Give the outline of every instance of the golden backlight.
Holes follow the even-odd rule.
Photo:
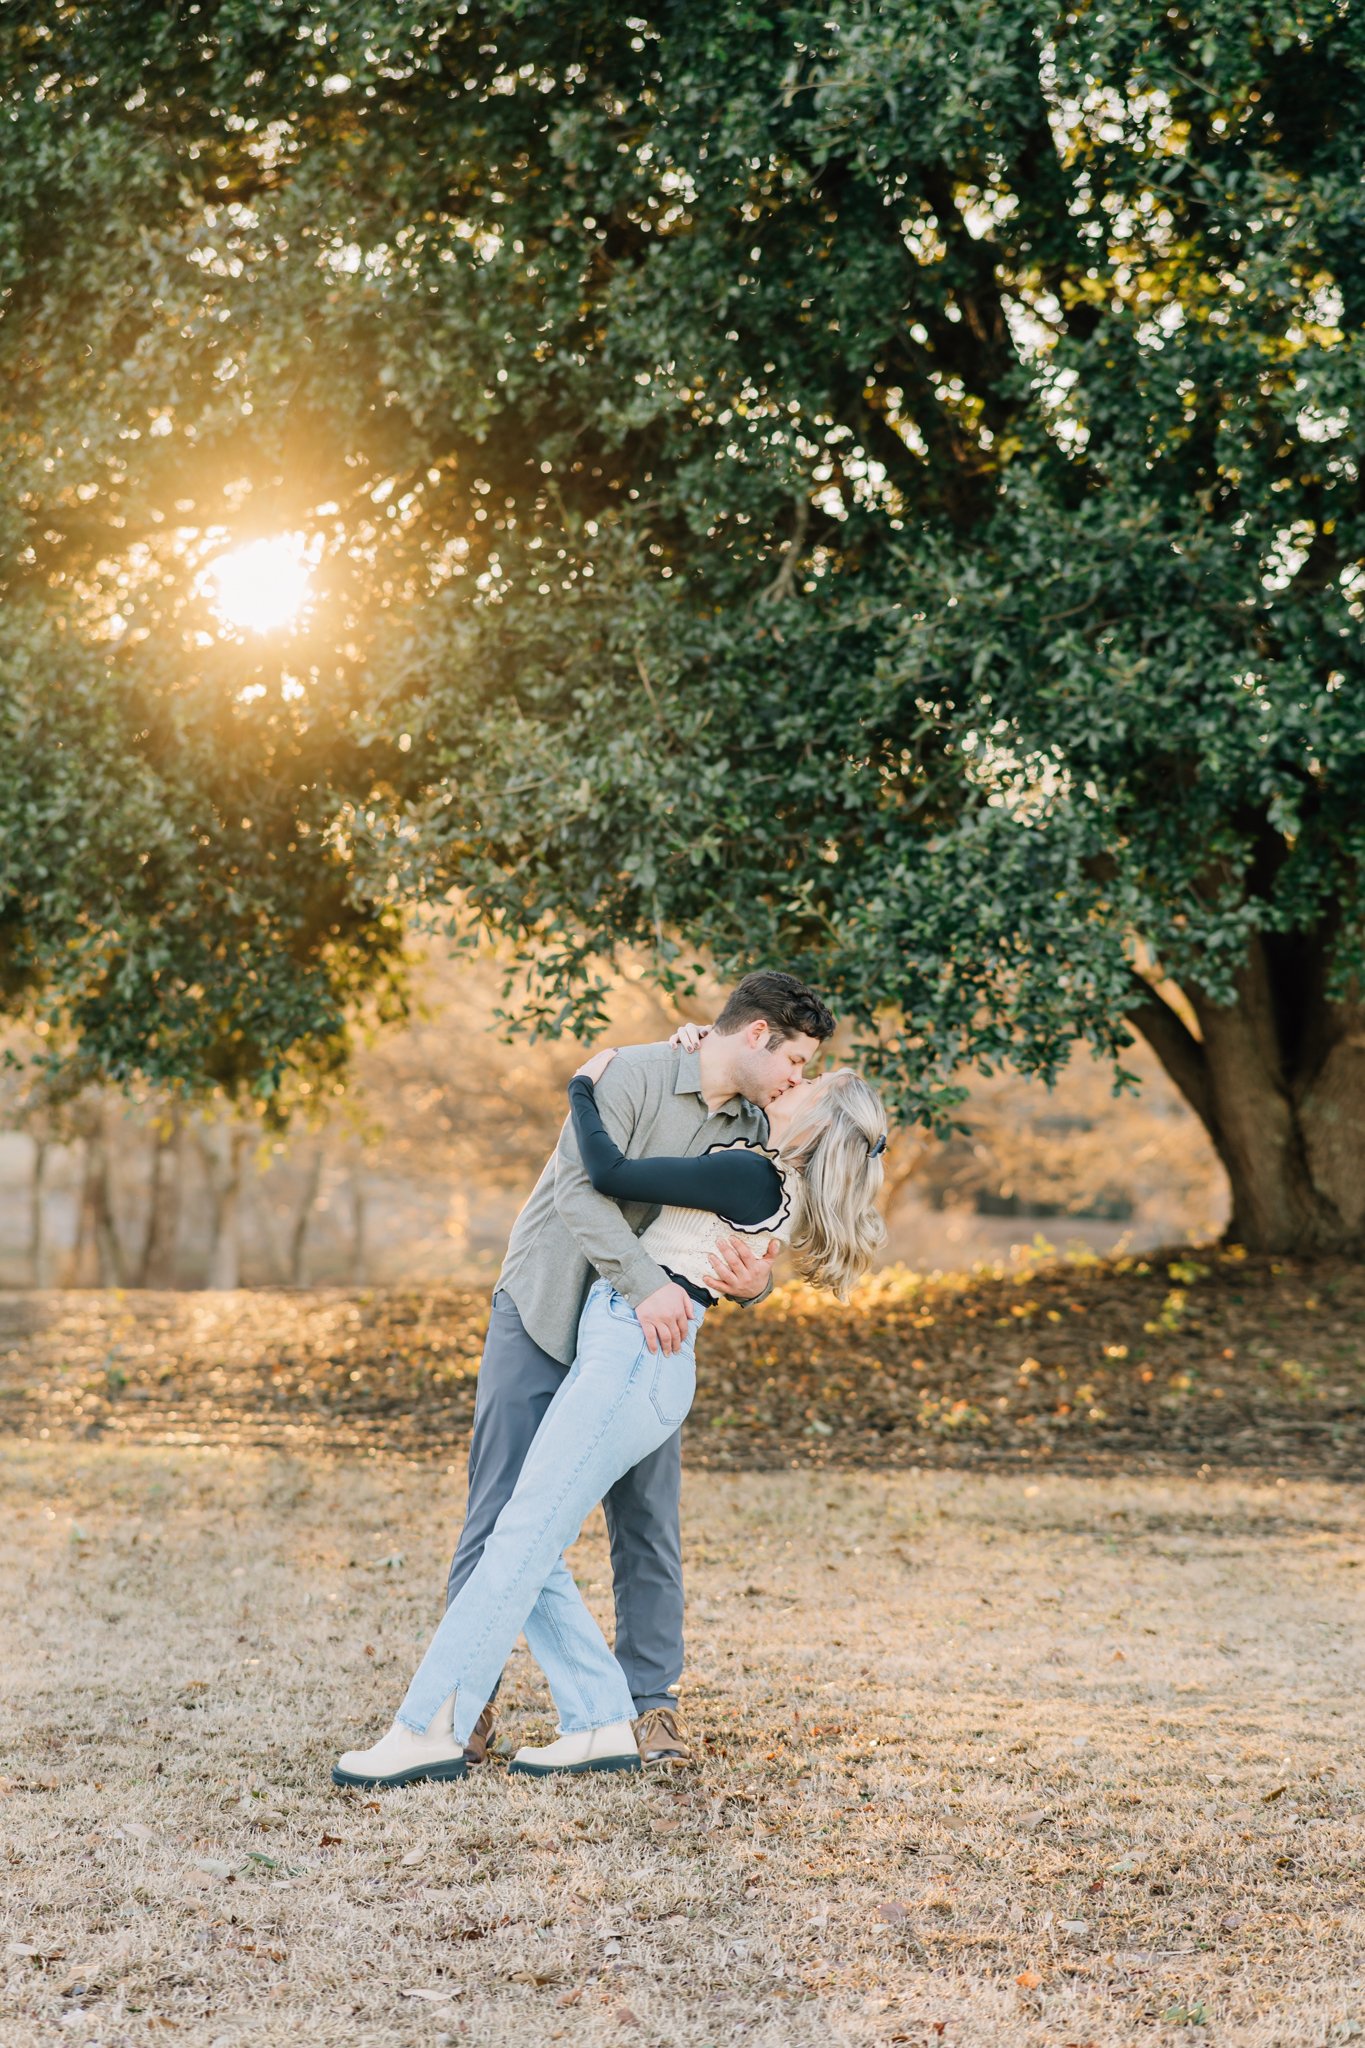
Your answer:
[[[240,631],[268,633],[287,627],[302,615],[311,597],[312,580],[301,535],[283,535],[252,541],[218,556],[206,569],[204,582],[212,605],[225,624]]]

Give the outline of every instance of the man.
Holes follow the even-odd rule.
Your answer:
[[[651,1350],[677,1351],[687,1331],[689,1296],[637,1244],[658,1208],[617,1204],[593,1190],[579,1157],[569,1118],[558,1143],[513,1229],[495,1292],[480,1371],[468,1467],[467,1514],[449,1574],[447,1600],[453,1599],[475,1567],[551,1400],[573,1360],[578,1322],[588,1290],[600,1273],[633,1305]],[[740,982],[696,1052],[665,1045],[626,1049],[613,1060],[596,1091],[601,1116],[627,1157],[701,1154],[713,1143],[768,1136],[763,1107],[800,1080],[806,1063],[835,1029],[833,1017],[818,997],[792,974],[763,971]],[[616,1614],[615,1651],[635,1700],[637,1738],[644,1763],[681,1768],[694,1760],[677,1719],[676,1692],[684,1664],[680,1515],[681,1437],[679,1432],[615,1484],[603,1503],[611,1546]],[[748,1240],[732,1236],[721,1245],[709,1278],[715,1291],[749,1303],[767,1295],[776,1251],[760,1255]],[[495,1724],[490,1700],[464,1754],[471,1765],[485,1759]]]

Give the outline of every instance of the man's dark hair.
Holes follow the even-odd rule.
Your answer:
[[[765,1020],[771,1027],[769,1048],[801,1033],[823,1042],[833,1034],[836,1023],[830,1011],[813,990],[792,973],[764,970],[747,975],[732,991],[713,1027],[720,1034],[734,1034],[756,1020]]]

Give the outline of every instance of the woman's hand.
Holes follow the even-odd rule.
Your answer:
[[[711,1027],[690,1022],[683,1022],[668,1040],[669,1045],[687,1052],[695,1052],[709,1032]]]
[[[586,1078],[594,1084],[599,1080],[609,1064],[616,1056],[616,1048],[607,1047],[599,1050],[576,1069],[573,1078]]]

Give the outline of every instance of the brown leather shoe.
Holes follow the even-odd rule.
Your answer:
[[[692,1767],[696,1760],[693,1750],[681,1727],[675,1709],[659,1707],[648,1710],[634,1722],[634,1730],[642,1762],[647,1769],[676,1770]]]
[[[463,1753],[466,1765],[472,1768],[487,1761],[495,1724],[495,1714],[493,1704],[486,1705],[466,1742]]]

